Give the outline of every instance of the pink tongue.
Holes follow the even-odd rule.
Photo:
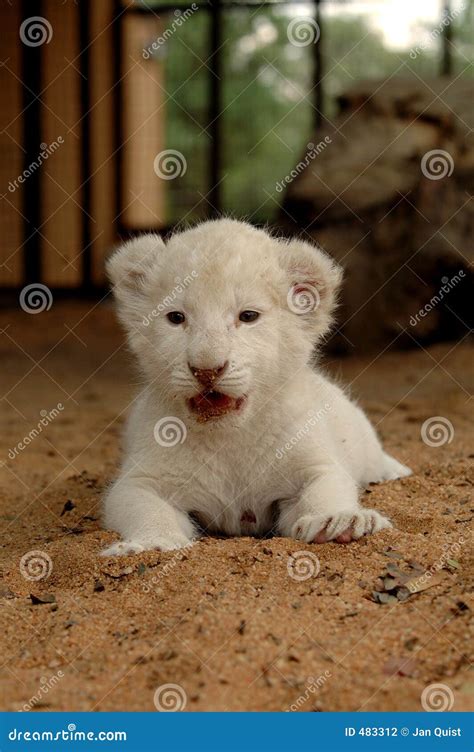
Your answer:
[[[201,394],[194,398],[194,403],[197,409],[205,409],[210,407],[225,408],[233,404],[233,398],[227,395],[217,392],[211,392],[207,394]]]

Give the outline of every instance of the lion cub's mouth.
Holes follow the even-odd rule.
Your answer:
[[[242,396],[237,398],[230,396],[218,391],[211,390],[202,392],[188,400],[188,404],[192,412],[196,414],[199,421],[205,422],[213,418],[217,418],[228,413],[239,411],[245,402],[246,397]]]

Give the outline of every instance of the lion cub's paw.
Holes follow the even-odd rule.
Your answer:
[[[137,541],[129,540],[127,541],[117,541],[101,551],[100,555],[105,557],[108,556],[122,556],[141,552],[146,549]]]
[[[184,548],[192,545],[193,541],[185,536],[181,535],[166,537],[159,537],[155,539],[147,541],[129,540],[119,541],[113,544],[101,551],[101,556],[122,556],[141,552],[147,550],[154,550],[169,551]]]
[[[385,528],[391,528],[392,524],[388,519],[375,510],[371,509],[360,509],[356,511],[352,510],[342,511],[332,515],[305,515],[296,522],[293,528],[293,537],[308,542],[322,543],[333,541],[340,543],[348,543],[365,535],[376,533]]]

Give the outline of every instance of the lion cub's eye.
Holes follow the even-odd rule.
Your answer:
[[[185,315],[181,312],[177,311],[173,311],[167,314],[168,321],[169,320],[172,324],[177,325],[184,323],[185,319]]]
[[[246,323],[251,323],[255,321],[259,318],[260,314],[259,312],[251,310],[245,310],[240,313],[239,318],[240,321]]]

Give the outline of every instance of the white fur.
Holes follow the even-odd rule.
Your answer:
[[[365,414],[313,365],[314,346],[329,330],[342,271],[323,251],[302,241],[280,241],[244,223],[225,219],[204,223],[173,237],[166,243],[157,235],[146,235],[125,244],[109,260],[108,269],[118,303],[118,310],[146,383],[135,402],[126,431],[125,457],[121,474],[105,498],[105,526],[119,532],[124,540],[103,551],[108,555],[156,548],[166,550],[187,546],[200,535],[195,519],[206,529],[232,535],[260,535],[272,532],[306,541],[348,540],[389,527],[391,523],[377,511],[360,507],[358,499],[360,486],[410,475],[410,470],[385,453]],[[215,368],[227,360],[230,366],[217,383],[218,391],[237,398],[247,396],[243,409],[200,423],[186,401],[201,391],[187,363],[200,368]],[[154,438],[155,425],[164,419],[185,426],[186,437],[165,447]],[[295,312],[291,296],[306,288],[317,291],[317,305],[305,313]],[[241,310],[256,310],[262,315],[251,325],[238,321]],[[167,318],[168,311],[182,311],[187,323],[175,327]]]

